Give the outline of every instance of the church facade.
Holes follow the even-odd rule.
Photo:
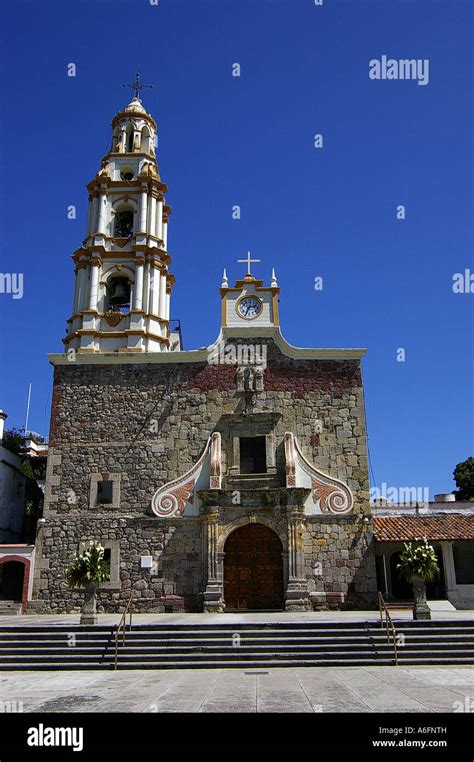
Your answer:
[[[230,286],[225,271],[220,287],[222,310],[216,318],[216,342],[206,349],[183,351],[180,332],[171,330],[170,303],[174,283],[167,240],[170,214],[156,156],[156,124],[137,95],[112,121],[112,144],[89,188],[89,209],[86,237],[74,255],[75,283],[73,313],[68,322],[64,353],[50,355],[54,377],[44,517],[38,531],[31,611],[70,612],[81,607],[83,592],[67,588],[64,575],[76,552],[93,540],[103,545],[111,566],[110,579],[99,590],[99,611],[121,612],[131,596],[135,612],[269,610],[306,611],[318,608],[367,608],[375,603],[377,589],[372,519],[370,510],[364,403],[360,365],[363,349],[295,348],[284,340],[279,323],[279,288],[274,271],[268,285],[252,275],[250,254],[246,274]]]

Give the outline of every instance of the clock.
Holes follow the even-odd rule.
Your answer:
[[[243,296],[237,301],[236,308],[237,314],[241,317],[251,320],[257,318],[262,311],[263,307],[261,300],[254,296]]]

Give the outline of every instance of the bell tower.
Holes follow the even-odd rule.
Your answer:
[[[171,258],[168,252],[168,221],[172,208],[166,204],[165,195],[169,188],[161,180],[155,150],[158,125],[144,107],[139,96],[142,86],[137,74],[134,98],[113,118],[110,150],[102,160],[100,170],[88,185],[89,201],[86,236],[80,248],[72,256],[75,266],[75,286],[72,312],[64,342],[66,351],[73,349],[81,353],[114,352],[160,352],[180,349],[179,336],[170,333],[170,297],[175,278],[170,272]]]

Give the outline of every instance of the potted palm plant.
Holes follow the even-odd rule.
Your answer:
[[[104,559],[104,548],[92,540],[88,547],[80,553],[78,552],[65,574],[66,581],[69,587],[84,588],[85,592],[84,602],[81,614],[80,624],[89,625],[97,625],[97,587],[109,578],[110,572],[110,563]]]
[[[431,546],[425,537],[423,542],[414,546],[412,542],[404,543],[404,550],[400,556],[400,562],[397,566],[400,576],[412,584],[415,603],[413,613],[413,618],[419,620],[427,620],[431,619],[431,613],[426,601],[426,581],[432,581],[439,572],[436,553],[432,545]]]

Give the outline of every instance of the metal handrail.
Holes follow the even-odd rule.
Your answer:
[[[118,668],[118,640],[121,628],[123,633],[122,640],[122,646],[126,645],[125,644],[125,631],[126,624],[125,624],[127,612],[130,616],[129,625],[129,630],[131,629],[132,623],[132,593],[131,593],[127,604],[123,613],[116,631],[115,638],[115,654],[114,669],[117,670]]]
[[[395,665],[398,666],[398,659],[396,639],[396,630],[384,599],[382,594],[378,591],[379,606],[381,626],[382,628],[384,626],[383,619],[383,611],[385,614],[385,620],[387,635],[387,640],[390,645],[390,633],[391,631],[394,653]]]

